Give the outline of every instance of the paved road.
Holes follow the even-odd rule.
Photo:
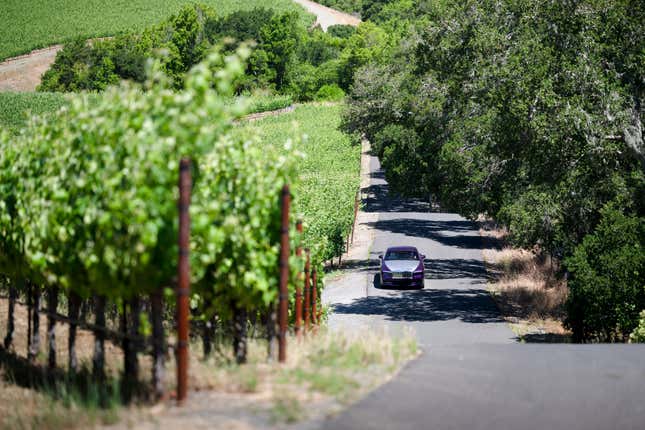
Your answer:
[[[421,357],[410,364],[392,381],[377,390],[326,425],[329,430],[365,429],[645,429],[645,345],[574,345],[520,344],[500,315],[486,291],[486,273],[481,252],[482,243],[474,224],[454,214],[429,212],[425,205],[387,197],[387,186],[377,159],[372,157],[369,164],[371,180],[367,192],[366,222],[371,228],[372,244],[364,260],[353,261],[354,269],[328,286],[322,299],[335,307],[329,323],[333,329],[356,330],[372,330],[383,325],[394,333],[404,326],[413,326],[424,352]],[[382,290],[375,275],[379,255],[387,246],[411,243],[427,256],[425,290]]]

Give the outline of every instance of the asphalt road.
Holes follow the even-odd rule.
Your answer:
[[[372,240],[368,256],[352,262],[353,269],[331,283],[324,292],[323,301],[332,305],[334,310],[329,322],[332,329],[353,330],[375,330],[383,326],[395,335],[404,326],[413,327],[424,354],[403,369],[398,376],[334,419],[327,422],[325,428],[332,430],[357,429],[628,429],[645,430],[645,345],[601,345],[521,344],[500,316],[494,303],[486,291],[486,274],[481,250],[483,245],[475,225],[455,214],[430,212],[425,204],[391,198],[377,159],[373,156],[369,162],[371,179],[365,200]],[[413,245],[426,255],[426,278],[423,291],[381,289],[377,277],[378,257],[387,247],[396,245]]]

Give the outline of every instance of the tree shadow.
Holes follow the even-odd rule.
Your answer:
[[[426,289],[407,292],[403,295],[391,296],[373,296],[360,298],[348,304],[334,304],[334,313],[341,314],[366,315],[377,315],[384,316],[391,321],[443,321],[455,319],[470,323],[495,323],[504,322],[495,304],[486,290],[480,289],[459,290],[455,289]]]
[[[143,400],[152,392],[149,382],[138,381],[136,387],[132,387],[116,376],[106,376],[99,381],[95,379],[89,367],[81,366],[77,372],[73,374],[60,368],[50,369],[32,362],[7,350],[0,346],[0,367],[3,371],[1,377],[7,382],[24,388],[33,389],[58,400],[70,400],[66,397],[72,396],[76,400],[93,407],[112,408],[117,403],[127,403],[134,400]]]
[[[481,236],[477,233],[476,226],[472,221],[449,221],[427,220],[405,218],[403,219],[381,220],[366,224],[375,229],[405,235],[412,237],[431,239],[447,246],[469,249],[482,249],[484,244]],[[490,238],[487,242],[487,246],[494,247],[501,246],[498,239]],[[452,233],[471,233],[469,234],[446,235],[447,232]]]
[[[572,338],[570,334],[541,333],[531,333],[516,337],[516,340],[520,342],[531,343],[573,343]]]
[[[483,262],[475,259],[424,259],[425,275],[425,279],[444,279],[467,278],[477,279],[479,282],[490,278]]]
[[[375,184],[362,188],[362,193],[368,195],[363,200],[363,211],[368,213],[373,212],[429,212],[431,208],[428,202],[418,199],[406,198],[389,194],[388,188],[387,184]],[[380,173],[376,172],[371,174],[374,177]]]

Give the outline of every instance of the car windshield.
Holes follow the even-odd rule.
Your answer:
[[[385,260],[418,260],[418,256],[415,251],[407,250],[393,250],[387,252],[385,256]]]

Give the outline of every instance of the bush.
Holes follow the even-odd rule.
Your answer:
[[[363,0],[320,0],[319,3],[331,8],[353,14],[358,15],[361,11]]]
[[[328,27],[327,32],[330,36],[341,38],[345,39],[350,37],[356,33],[356,27],[349,25],[333,25]]]
[[[106,41],[99,41],[90,46],[84,39],[78,39],[68,44],[57,54],[55,62],[50,69],[46,71],[38,88],[41,91],[57,92],[64,91],[103,90],[108,86],[119,81],[114,62],[110,54],[112,42]]]
[[[344,92],[338,85],[334,84],[331,85],[327,84],[319,88],[314,98],[318,101],[338,101],[342,100],[345,96]]]
[[[224,17],[210,19],[206,21],[205,28],[206,34],[210,43],[215,44],[219,42],[223,37],[229,37],[234,39],[238,42],[253,40],[257,42],[259,40],[262,28],[268,24],[274,16],[274,12],[272,9],[260,8],[255,8],[252,10],[243,10],[234,12]]]
[[[299,48],[298,57],[300,61],[310,63],[315,66],[318,66],[323,63],[338,57],[341,45],[338,40],[319,29],[313,29],[303,40]]]
[[[637,328],[631,333],[630,338],[630,343],[645,343],[645,309],[640,314],[640,321]]]
[[[214,12],[207,7],[194,5],[182,8],[179,12],[160,24],[145,30],[140,34],[127,34],[110,39],[90,42],[79,39],[67,45],[59,52],[53,65],[43,76],[39,91],[102,91],[109,85],[114,84],[123,79],[130,80],[141,83],[145,80],[145,64],[148,58],[161,57],[164,72],[173,80],[176,89],[182,85],[184,75],[192,66],[200,61],[209,45],[205,33],[205,22],[214,20]]]
[[[607,204],[601,211],[602,218],[594,233],[586,236],[570,258],[565,260],[565,265],[571,275],[569,282],[570,293],[567,303],[568,316],[565,323],[573,332],[574,339],[580,341],[625,341],[639,324],[638,314],[645,306],[645,287],[643,283],[643,275],[645,271],[645,218],[627,215],[612,204]]]
[[[289,84],[286,91],[292,94],[298,101],[309,101],[313,100],[319,87],[318,82],[318,76],[316,67],[308,63],[301,63],[291,69],[288,77],[289,81]]]

